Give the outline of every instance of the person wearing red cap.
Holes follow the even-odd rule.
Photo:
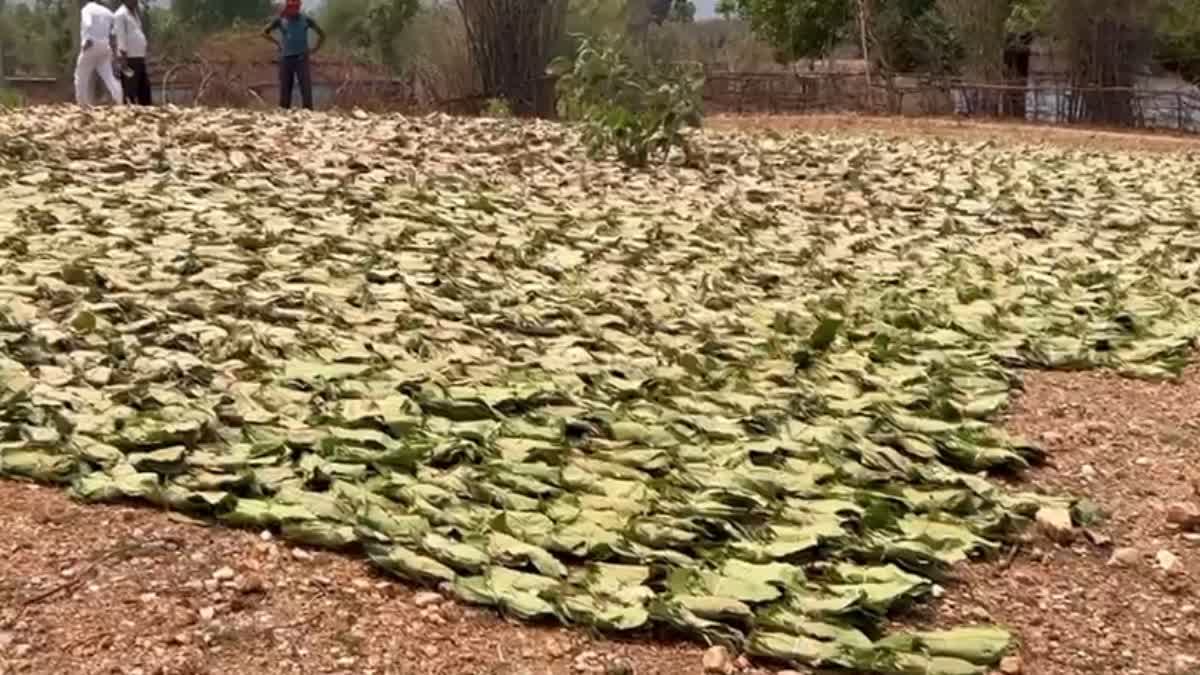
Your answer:
[[[320,49],[325,39],[325,34],[321,27],[309,16],[301,10],[301,0],[287,0],[283,10],[263,31],[263,36],[276,45],[280,52],[279,76],[280,80],[280,106],[285,109],[291,108],[293,86],[298,80],[303,107],[310,110],[313,108],[313,100],[309,56]],[[310,49],[308,35],[310,29],[317,34],[317,44]],[[281,34],[278,40],[273,34],[277,31]]]

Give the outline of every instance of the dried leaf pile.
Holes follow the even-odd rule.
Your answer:
[[[951,565],[994,550],[1042,509],[1070,509],[1072,501],[1003,489],[986,475],[1017,471],[1040,459],[1040,450],[1002,433],[990,419],[1006,406],[1019,367],[1111,367],[1137,376],[1169,376],[1180,368],[1197,333],[1197,175],[1185,157],[1112,155],[915,140],[710,134],[702,141],[710,166],[632,174],[588,159],[570,128],[509,121],[266,115],[242,111],[91,111],[55,107],[0,115],[0,474],[66,484],[81,500],[139,499],[236,526],[275,529],[296,543],[359,550],[397,576],[451,585],[459,597],[527,618],[554,617],[616,631],[663,624],[764,657],[883,673],[982,674],[1010,648],[1013,636],[997,626],[892,635],[883,630],[887,613],[935,593]]]

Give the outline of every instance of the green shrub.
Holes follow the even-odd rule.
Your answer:
[[[497,98],[487,99],[483,112],[485,116],[495,118],[509,118],[513,117],[513,113],[511,107],[508,102],[503,99]]]
[[[689,126],[699,126],[702,114],[703,71],[698,67],[653,63],[637,64],[614,39],[595,40],[583,37],[573,61],[558,61],[553,68],[559,76],[560,112],[565,118],[582,122],[585,141],[593,154],[600,154],[611,149],[623,163],[635,167],[644,167],[653,159],[666,159],[673,148],[679,148],[690,161],[693,156],[685,131]]]
[[[26,102],[24,95],[18,91],[0,86],[0,109],[5,109],[23,107]]]

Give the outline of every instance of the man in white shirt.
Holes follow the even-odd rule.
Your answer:
[[[119,58],[119,64],[123,74],[123,80],[126,102],[141,105],[151,105],[151,86],[146,67],[147,41],[143,26],[143,18],[138,0],[123,0],[121,7],[116,11],[114,28]]]
[[[99,75],[116,105],[123,104],[123,95],[122,88],[113,71],[113,56],[110,42],[115,15],[106,7],[95,0],[81,0],[81,47],[77,62],[74,79],[77,104],[86,107],[93,105],[92,95],[95,75]]]

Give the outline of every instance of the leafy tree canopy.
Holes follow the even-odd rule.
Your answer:
[[[250,21],[257,22],[265,19],[273,13],[274,7],[271,0],[175,0],[172,7],[175,15],[181,20],[202,30],[209,31],[223,29],[239,21]]]
[[[398,67],[405,57],[399,41],[404,31],[420,8],[420,0],[327,0],[321,19],[322,25],[336,44],[346,47],[368,58],[392,67]]]
[[[746,20],[757,34],[775,47],[783,60],[820,57],[851,34],[855,9],[852,0],[721,0],[718,10],[727,16],[737,16]]]

